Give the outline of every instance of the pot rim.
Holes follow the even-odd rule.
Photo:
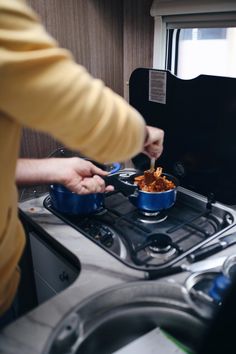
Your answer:
[[[63,194],[72,195],[72,194],[79,197],[99,195],[103,195],[105,193],[97,193],[81,194],[76,193],[70,190],[64,186],[65,185],[54,183],[56,184],[50,184],[49,188],[51,189],[49,190],[53,190],[57,193]]]
[[[137,184],[134,183],[132,184],[137,186],[136,192],[144,194],[153,195],[161,195],[165,194],[172,193],[177,190],[177,189],[179,185],[179,180],[175,176],[168,173],[163,173],[162,175],[167,177],[171,179],[174,183],[175,184],[175,188],[170,189],[166,191],[158,192],[152,192],[144,191],[139,188]]]

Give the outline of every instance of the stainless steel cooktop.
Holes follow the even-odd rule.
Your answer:
[[[118,190],[114,192],[106,194],[105,198],[104,209],[96,214],[83,216],[77,215],[65,215],[52,208],[49,195],[44,201],[44,206],[54,214],[60,218],[66,223],[79,231],[96,244],[130,267],[147,271],[152,270],[162,270],[171,266],[208,242],[216,238],[236,224],[236,214],[234,210],[222,204],[215,202],[211,196],[207,198],[178,186],[177,199],[175,205],[169,209],[158,213],[150,214],[139,211],[135,206],[130,203],[129,199]],[[120,172],[121,177],[125,173],[129,175],[135,172],[128,169]]]

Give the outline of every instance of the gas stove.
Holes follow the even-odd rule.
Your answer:
[[[52,207],[50,196],[47,196],[44,202],[44,206],[50,211],[61,219],[67,224],[74,228],[120,261],[132,268],[148,271],[157,270],[162,270],[171,266],[187,256],[194,251],[210,241],[216,238],[236,224],[236,214],[234,210],[222,204],[215,202],[212,197],[206,198],[196,193],[182,187],[178,187],[177,198],[176,203],[170,209],[157,213],[145,213],[140,211],[130,202],[128,198],[117,189],[113,192],[105,194],[104,208],[97,213],[84,216],[78,215],[68,215],[60,213]],[[130,176],[137,171],[130,169],[120,171],[117,176],[121,178],[125,175]]]
[[[175,204],[169,209],[159,213],[143,213],[132,204],[129,199],[117,184],[115,192],[106,194],[103,210],[96,214],[85,216],[74,216],[64,215],[53,209],[49,196],[44,202],[45,207],[64,221],[123,263],[133,268],[156,272],[166,270],[185,258],[195,251],[223,234],[236,224],[236,211],[228,205],[236,205],[236,164],[233,163],[236,149],[235,136],[235,116],[236,112],[235,95],[236,79],[230,79],[203,75],[191,80],[182,80],[167,71],[143,68],[138,68],[132,74],[129,81],[129,92],[130,104],[141,113],[148,125],[161,128],[165,133],[164,150],[157,164],[162,167],[164,172],[177,177],[180,183]],[[150,159],[142,153],[131,159],[136,170],[128,169],[119,171],[119,179],[124,180],[138,171],[146,171],[150,165]],[[153,99],[156,95],[156,88],[162,82],[164,100]],[[219,150],[219,135],[223,141]]]

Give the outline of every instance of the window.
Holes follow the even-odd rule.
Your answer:
[[[228,28],[189,28],[173,30],[177,32],[175,36],[172,36],[172,42],[170,45],[175,48],[174,52],[170,51],[169,54],[172,57],[168,60],[167,68],[179,77],[183,79],[190,79],[201,74],[218,75],[223,76],[236,77],[236,27],[230,27]],[[173,43],[174,37],[176,42],[175,44]]]
[[[182,79],[190,79],[202,74],[236,77],[236,1],[210,0],[200,1],[190,0],[154,0],[151,10],[151,13],[155,18],[154,53],[154,68],[164,69],[168,69]]]

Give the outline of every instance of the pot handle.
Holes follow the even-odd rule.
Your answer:
[[[110,175],[103,177],[104,180],[106,185],[113,185],[115,189],[116,189],[126,196],[131,196],[129,195],[134,194],[135,191],[138,191],[138,186],[134,184],[129,183],[125,181],[122,181],[119,179],[114,175]]]
[[[137,207],[137,203],[138,201],[137,196],[138,198],[138,193],[134,193],[130,195],[129,196],[129,201],[136,207]]]

